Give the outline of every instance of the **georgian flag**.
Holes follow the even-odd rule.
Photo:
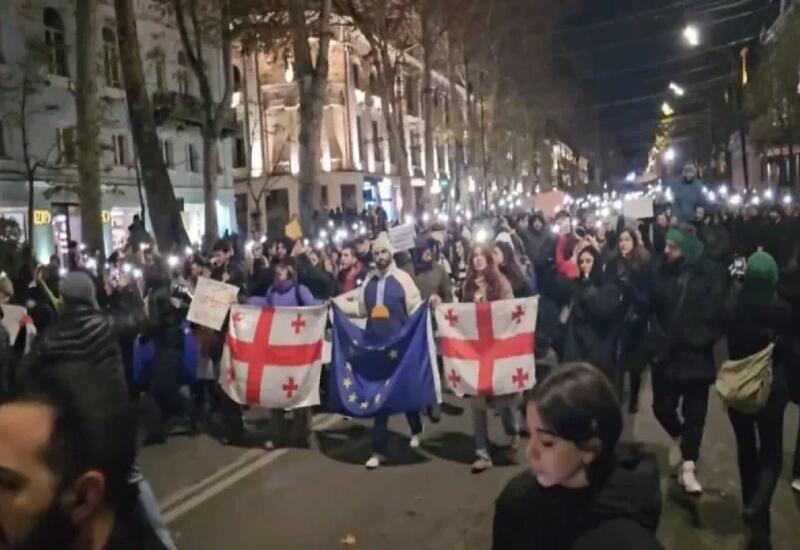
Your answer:
[[[538,297],[478,303],[442,304],[435,311],[439,335],[440,352],[443,358],[445,379],[452,390],[458,395],[496,396],[517,393],[533,387],[535,380],[534,342],[538,307]]]
[[[228,334],[222,357],[219,382],[224,391],[237,403],[272,408],[290,409],[315,405],[320,403],[319,385],[322,362],[322,349],[327,310],[326,306],[304,307],[261,307],[241,305],[233,305],[231,311]]]

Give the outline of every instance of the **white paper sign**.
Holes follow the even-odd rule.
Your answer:
[[[26,316],[27,312],[25,308],[21,306],[8,304],[3,304],[2,306],[3,316],[2,323],[9,335],[9,340],[11,345],[14,344],[21,328],[22,319]]]
[[[403,224],[390,228],[388,232],[389,240],[395,251],[409,250],[415,248],[415,239],[416,235],[414,225],[412,224]]]
[[[238,287],[204,277],[200,277],[194,293],[187,317],[188,321],[216,330],[220,330],[231,304],[236,302],[237,295],[239,291]]]
[[[641,197],[639,198],[627,200],[623,202],[623,213],[626,218],[641,219],[654,217],[653,199],[649,197]]]

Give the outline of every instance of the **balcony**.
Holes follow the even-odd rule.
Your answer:
[[[180,124],[202,127],[204,120],[202,101],[195,96],[173,91],[153,93],[153,107],[156,124],[160,126],[170,121]],[[222,138],[238,135],[239,131],[239,126],[237,122],[235,109],[229,108],[224,111],[221,127]]]

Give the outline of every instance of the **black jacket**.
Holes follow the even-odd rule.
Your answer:
[[[0,323],[0,403],[8,394],[13,375],[14,363],[14,353],[9,339],[9,335],[4,326]],[[3,316],[2,309],[0,309],[0,321]]]
[[[119,341],[120,337],[136,333],[143,325],[145,318],[143,308],[131,305],[137,302],[132,296],[125,307],[118,310],[101,310],[89,304],[78,303],[65,305],[65,310],[59,321],[37,336],[30,352],[23,360],[24,365],[46,364],[49,360],[57,358],[61,361],[89,361],[106,369],[119,372],[120,376],[124,376]]]
[[[728,279],[726,270],[714,262],[702,257],[690,263],[684,259],[673,265],[662,261],[655,271],[653,296],[652,339],[655,368],[662,368],[668,379],[679,382],[701,382],[712,383],[717,376],[713,356],[713,347],[721,335],[721,313],[727,291]]]
[[[660,519],[661,503],[658,468],[655,458],[626,445],[621,445],[616,470],[601,488],[569,489],[561,487],[543,488],[528,470],[518,475],[509,482],[496,501],[493,529],[493,550],[568,550],[572,548],[586,548],[588,540],[599,538],[618,541],[622,546],[591,545],[587,548],[646,550],[662,548],[653,535]]]
[[[730,359],[735,360],[742,359],[754,354],[763,349],[772,342],[777,343],[773,355],[773,381],[767,408],[779,408],[785,405],[789,394],[796,395],[795,388],[790,386],[790,381],[794,386],[797,376],[789,370],[797,368],[794,358],[792,336],[792,313],[790,305],[773,294],[763,294],[744,287],[732,293],[724,308],[724,330],[727,340]]]

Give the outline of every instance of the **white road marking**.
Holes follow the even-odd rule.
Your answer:
[[[232,485],[288,453],[291,449],[283,448],[268,452],[256,450],[249,451],[234,462],[208,477],[167,497],[161,504],[164,521],[169,524],[223,491]],[[313,430],[328,429],[342,418],[338,415],[329,415],[313,425]],[[255,455],[259,458],[251,460]]]

